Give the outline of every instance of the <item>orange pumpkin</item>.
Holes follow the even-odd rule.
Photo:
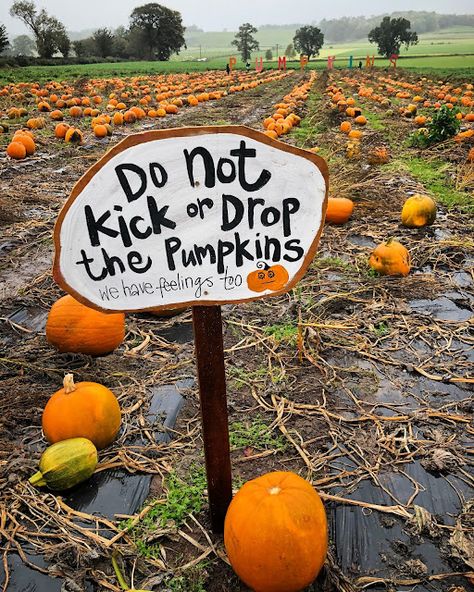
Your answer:
[[[356,124],[361,125],[365,125],[367,124],[367,120],[365,116],[361,115],[357,116],[354,120]]]
[[[135,113],[131,110],[129,110],[124,113],[124,121],[127,123],[135,123],[137,119],[137,117]]]
[[[52,395],[45,407],[42,418],[42,426],[45,437],[51,444],[67,439],[79,437],[87,438],[99,449],[103,448],[112,443],[119,431],[121,422],[121,413],[119,404],[114,394],[106,387],[100,384],[91,382],[84,382],[74,383],[72,374],[67,374],[64,379],[63,388]]]
[[[247,585],[257,592],[296,592],[308,586],[315,578],[323,566],[327,552],[327,522],[325,510],[319,496],[310,483],[292,472],[271,472],[248,482],[241,488],[232,501],[227,512],[224,529],[224,542],[229,560],[234,570]]]
[[[119,126],[123,125],[124,123],[124,117],[122,113],[120,112],[115,112],[113,116],[113,121],[114,125]]]
[[[336,224],[343,224],[347,222],[351,216],[354,208],[354,203],[350,199],[341,197],[330,197],[328,200],[325,222]]]
[[[269,266],[263,262],[257,262],[257,270],[250,273],[247,277],[247,283],[250,290],[257,292],[262,292],[266,290],[277,291],[283,289],[289,279],[289,275],[286,269],[280,265]]]
[[[75,300],[72,296],[66,295],[55,302],[50,310],[46,325],[46,339],[61,352],[69,352],[82,353],[95,356],[105,355],[111,352],[121,344],[125,335],[125,315],[121,313],[107,314],[88,307]]]
[[[352,127],[350,122],[346,121],[345,121],[340,124],[340,130],[344,133],[348,133],[351,131]]]
[[[380,164],[385,164],[389,162],[390,156],[387,148],[383,146],[373,148],[368,155],[368,162],[373,165]]]
[[[412,228],[417,228],[431,225],[435,222],[437,210],[436,204],[432,198],[426,195],[416,194],[406,200],[402,209],[401,216],[402,224],[407,227]]]
[[[370,267],[382,275],[407,276],[410,270],[411,264],[410,254],[402,244],[395,240],[391,239],[380,244],[375,248],[370,257],[369,262]]]
[[[108,135],[108,131],[106,125],[102,124],[99,124],[94,126],[93,131],[95,136],[99,138],[103,138],[107,136]]]
[[[77,118],[82,117],[83,113],[83,111],[81,107],[77,106],[74,106],[69,109],[69,113],[71,117]]]
[[[46,101],[42,101],[38,103],[38,110],[41,112],[50,112],[51,110],[51,106]]]
[[[55,137],[62,139],[64,139],[67,132],[70,127],[68,124],[64,123],[60,123],[56,125],[55,130]]]
[[[82,133],[79,129],[71,127],[67,129],[67,130],[64,137],[66,143],[75,143],[79,144],[82,143],[83,137]]]
[[[8,145],[6,151],[7,155],[14,159],[19,160],[25,158],[27,153],[26,148],[23,143],[22,143],[16,139],[9,144]]]
[[[57,110],[53,110],[50,114],[50,118],[55,121],[62,121],[64,117],[62,111],[58,109]]]
[[[426,124],[427,120],[427,117],[422,115],[417,115],[414,119],[415,124],[420,127],[422,127]]]
[[[14,142],[18,142],[22,143],[25,147],[27,155],[31,155],[35,153],[36,147],[35,143],[32,137],[23,132],[20,131],[15,133],[13,140]]]

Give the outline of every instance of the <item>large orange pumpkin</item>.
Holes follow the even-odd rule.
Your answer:
[[[369,262],[370,267],[382,275],[395,275],[407,276],[410,270],[411,264],[410,254],[402,244],[395,240],[391,239],[380,244],[375,248],[370,257]]]
[[[352,214],[354,207],[354,203],[350,199],[341,197],[329,197],[328,202],[325,221],[329,223],[338,224],[343,224],[347,222]]]
[[[90,308],[77,301],[70,295],[66,295],[54,303],[49,313],[46,325],[46,336],[48,341],[61,352],[67,352],[82,353],[95,356],[104,355],[111,352],[121,344],[125,335],[125,315],[121,313],[107,314]]]
[[[239,491],[231,502],[225,520],[224,541],[228,557],[234,570],[245,583],[257,592],[296,592],[308,586],[315,578],[323,566],[327,551],[327,522],[325,510],[319,497],[311,484],[292,472],[272,472],[246,483]]]
[[[415,228],[427,226],[433,224],[436,218],[437,207],[433,199],[427,195],[415,194],[406,200],[402,209],[401,216],[402,224],[407,227],[411,228]]]
[[[63,388],[52,395],[45,407],[42,418],[42,426],[44,434],[49,443],[54,443],[71,438],[82,437],[92,441],[98,449],[104,448],[114,440],[120,428],[121,420],[120,406],[114,394],[106,387],[100,384],[91,382],[80,382],[75,385],[72,374],[67,374],[64,379]]]

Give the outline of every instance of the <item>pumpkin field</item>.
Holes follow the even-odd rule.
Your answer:
[[[297,592],[353,592],[360,591],[467,592],[474,590],[474,397],[474,81],[455,73],[443,78],[398,68],[325,70],[208,71],[112,77],[11,81],[0,87],[0,525],[3,590],[91,591],[154,590],[177,592]],[[222,306],[233,494],[249,481],[275,471],[297,473],[288,506],[298,506],[303,496],[312,494],[319,533],[311,539],[314,573],[288,542],[283,553],[296,557],[293,574],[278,587],[265,587],[274,566],[262,567],[292,510],[258,515],[263,542],[249,554],[242,551],[252,536],[245,500],[231,507],[236,540],[212,532],[209,515],[191,309],[103,315],[65,296],[53,278],[53,228],[62,207],[78,180],[112,147],[131,134],[170,128],[243,125],[264,133],[269,145],[288,144],[324,158],[329,168],[329,200],[319,247],[305,275],[291,291],[271,298]],[[74,482],[67,471],[47,477],[46,463],[60,463],[70,432],[79,428],[88,433],[67,452],[82,472]],[[328,523],[328,550],[325,556],[324,512]],[[92,402],[102,392],[104,409]],[[52,458],[39,461],[46,448]]]

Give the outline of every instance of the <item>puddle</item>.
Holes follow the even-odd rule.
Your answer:
[[[347,238],[348,242],[357,246],[375,248],[376,244],[371,238],[361,235],[349,235]]]
[[[330,281],[340,281],[346,278],[341,274],[330,272],[324,275]]]
[[[434,238],[439,241],[448,239],[448,238],[452,237],[452,233],[446,230],[439,228],[438,228],[434,230]]]
[[[424,377],[416,376],[416,377],[408,388],[420,397],[430,403],[441,398],[445,401],[447,395],[450,396],[446,399],[449,401],[453,400],[460,401],[464,400],[468,395],[467,390],[456,384],[452,383],[431,380]]]
[[[7,269],[2,272],[0,276],[0,300],[8,300],[16,298],[20,289],[31,285],[33,279],[51,269],[51,265],[53,254],[53,245],[47,245],[43,250],[39,251],[35,254],[34,260],[31,259],[30,254],[25,255],[25,258],[19,258],[14,268]]]
[[[422,299],[410,301],[408,304],[415,312],[433,317],[440,320],[463,322],[468,320],[474,315],[471,311],[459,307],[451,300],[445,296],[442,296],[434,300],[428,300]]]
[[[17,310],[8,316],[9,321],[34,332],[44,332],[48,315],[48,311],[42,308],[36,307],[22,307]]]
[[[66,582],[61,578],[55,578],[37,571],[23,564],[21,559],[18,555],[10,554],[9,559],[10,581],[8,585],[8,592],[63,592],[74,589],[68,587]],[[48,565],[45,562],[42,557],[31,554],[23,548],[29,561],[41,568],[48,569]],[[90,583],[86,583],[84,588],[82,582],[75,582],[75,584],[81,588],[77,588],[84,592],[93,592],[94,588]],[[4,578],[3,564],[0,568],[0,577]]]
[[[392,381],[385,378],[379,380],[378,389],[375,394],[374,397],[376,401],[393,405],[403,405],[403,412],[407,412],[408,408],[417,408],[419,404],[415,398],[408,393],[396,388]],[[391,409],[379,407],[381,414],[385,416],[394,416],[400,414],[400,408]]]
[[[331,538],[335,545],[339,565],[344,573],[369,574],[386,578],[406,576],[410,577],[408,560],[418,559],[426,566],[428,575],[453,572],[452,568],[441,554],[437,546],[428,539],[421,537],[412,537],[403,529],[404,523],[394,516],[381,514],[356,506],[331,504],[332,519]],[[445,479],[430,474],[416,461],[406,465],[402,468],[423,486],[424,490],[417,495],[414,503],[424,508],[441,519],[446,524],[453,524],[454,520],[448,515],[459,513],[461,505],[453,487],[468,494],[469,489],[462,481],[450,476],[453,488]],[[334,493],[347,498],[361,500],[368,503],[383,505],[392,505],[396,503],[388,494],[368,480],[361,482],[354,492],[348,493],[341,490]],[[379,474],[380,483],[404,504],[413,493],[413,485],[405,475],[394,473]],[[415,589],[421,591],[433,591],[432,586],[420,584]],[[383,585],[370,590],[386,590]],[[450,586],[454,585],[454,579],[449,579]],[[459,584],[466,584],[459,578]]]
[[[452,277],[452,281],[460,288],[465,288],[472,287],[474,284],[471,274],[464,271],[460,271],[454,273]]]
[[[16,247],[17,245],[17,243],[11,241],[7,241],[7,242],[0,243],[0,254],[5,254]]]

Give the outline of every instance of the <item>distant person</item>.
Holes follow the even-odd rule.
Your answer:
[[[229,64],[227,62],[226,67],[226,71],[227,75],[229,75],[231,71],[230,68]]]
[[[359,61],[358,66],[359,69],[362,69],[362,61]]]
[[[248,60],[246,63],[246,71],[249,72],[250,68],[250,63]]]

